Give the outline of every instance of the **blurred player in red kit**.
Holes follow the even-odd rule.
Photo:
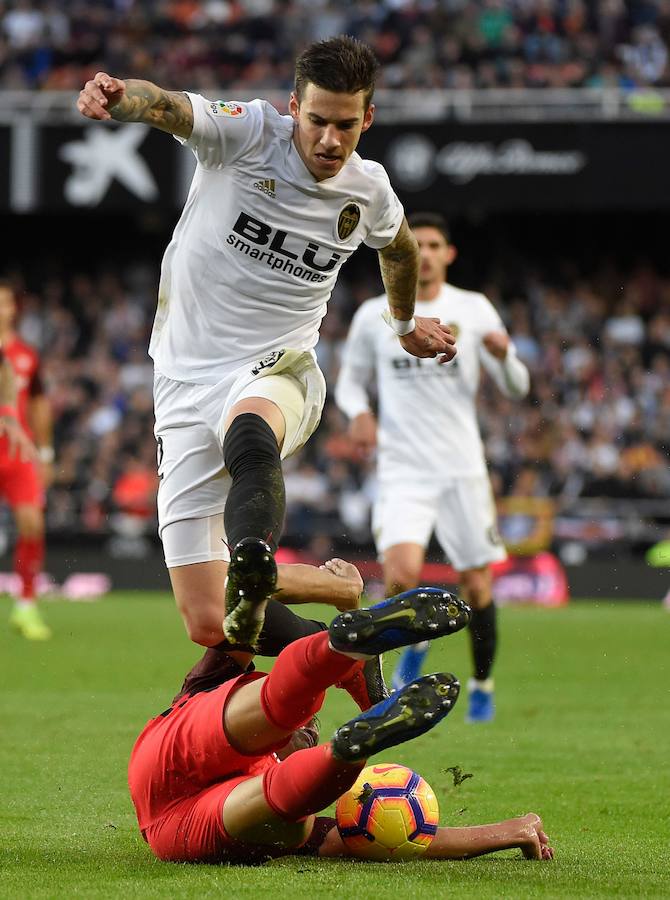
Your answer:
[[[21,580],[21,593],[10,616],[10,623],[21,635],[30,640],[48,640],[52,633],[43,620],[36,603],[35,590],[36,576],[41,572],[44,556],[44,522],[45,486],[48,482],[53,456],[51,437],[51,411],[41,383],[38,356],[34,349],[19,339],[14,330],[17,307],[14,289],[8,282],[0,281],[0,346],[4,358],[13,370],[16,388],[16,403],[12,411],[27,436],[32,438],[37,448],[37,459],[13,451],[6,435],[0,435],[0,498],[11,507],[16,524],[17,540],[14,552],[14,570]]]

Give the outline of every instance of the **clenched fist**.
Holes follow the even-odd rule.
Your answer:
[[[98,72],[92,80],[87,82],[81,92],[76,104],[78,110],[86,117],[96,120],[108,120],[112,118],[109,109],[113,108],[123,98],[126,87],[124,80],[113,77],[103,72]]]

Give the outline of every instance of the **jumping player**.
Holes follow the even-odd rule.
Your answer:
[[[14,290],[9,282],[0,282],[0,345],[5,358],[13,370],[16,384],[16,411],[17,419],[27,438],[34,438],[40,460],[12,453],[6,436],[0,438],[0,496],[12,509],[18,534],[14,555],[14,569],[21,582],[21,594],[15,603],[9,622],[21,635],[30,640],[48,640],[52,634],[38,610],[35,593],[35,581],[42,567],[44,556],[44,486],[49,477],[53,456],[50,406],[43,389],[39,373],[39,361],[36,351],[19,339],[13,329],[17,310]]]
[[[469,682],[468,721],[488,721],[494,716],[492,670],[497,640],[495,607],[493,603],[490,563],[505,558],[505,551],[497,532],[495,510],[476,413],[476,398],[482,365],[507,397],[524,397],[529,390],[529,373],[517,355],[499,315],[485,296],[446,284],[447,271],[456,254],[442,216],[420,212],[409,219],[421,253],[417,309],[422,315],[439,317],[458,336],[459,356],[448,366],[438,366],[431,360],[414,359],[376,327],[387,302],[384,296],[366,301],[355,314],[343,354],[343,361],[335,391],[336,402],[350,419],[350,435],[366,456],[378,444],[377,460],[379,489],[373,512],[373,533],[383,566],[387,595],[418,585],[432,529],[459,576],[462,596],[474,609],[470,626],[475,675]],[[396,687],[416,678],[428,649],[427,645],[407,649],[393,678]],[[380,426],[371,408],[368,386],[376,378]]]
[[[118,79],[100,71],[83,89],[76,106],[84,116],[103,121],[140,122],[172,134],[196,155],[197,167],[185,207],[163,259],[156,317],[150,347],[155,366],[155,432],[159,447],[159,527],[175,596],[191,639],[208,647],[221,643],[222,629],[230,643],[253,647],[262,621],[262,607],[275,588],[275,564],[262,542],[276,550],[286,510],[281,460],[301,447],[317,426],[324,401],[325,383],[313,352],[321,319],[342,264],[362,242],[378,250],[395,341],[416,357],[453,358],[454,338],[446,327],[429,319],[413,318],[418,266],[417,247],[383,167],[354,153],[360,137],[373,123],[374,107],[371,101],[378,64],[368,46],[345,36],[310,45],[297,60],[288,116],[282,116],[266,101],[209,100],[196,94],[168,91],[146,81]],[[225,542],[232,548],[230,567]]]
[[[360,656],[455,632],[466,625],[470,613],[466,605],[443,590],[429,588],[412,591],[370,609],[344,613],[334,620],[328,631],[293,642],[282,651],[271,673],[243,672],[217,686],[203,684],[181,692],[167,711],[149,722],[135,744],[129,764],[129,785],[141,832],[156,856],[164,860],[190,862],[249,862],[259,858],[299,852],[325,856],[347,855],[331,818],[314,817],[354,783],[368,756],[426,732],[450,713],[460,688],[453,674],[426,675],[338,729],[330,742],[317,746],[313,717],[322,705],[326,689],[349,674]],[[553,854],[538,816],[530,814],[491,826],[440,829],[426,855],[432,858],[462,858],[518,846],[529,859],[550,859]],[[288,755],[287,741],[300,748]]]

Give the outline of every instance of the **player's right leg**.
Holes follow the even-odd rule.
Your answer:
[[[264,398],[246,397],[234,405],[225,424],[224,461],[231,478],[231,485],[225,506],[224,521],[231,554],[225,600],[226,614],[223,623],[224,634],[231,643],[254,646],[259,636],[268,599],[276,590],[276,565],[273,558],[282,530],[285,512],[285,493],[280,452],[286,429],[284,415],[276,404]]]
[[[217,647],[224,639],[222,623],[225,617],[225,585],[229,556],[223,519],[230,482],[224,463],[222,442],[202,411],[209,388],[177,382],[157,374],[154,392],[159,483],[158,502],[159,530],[176,600],[191,639],[207,647]],[[223,386],[217,401],[217,408],[224,402],[227,391]],[[292,630],[286,641],[306,632]],[[240,572],[229,581],[239,585]],[[273,616],[267,616],[268,624],[272,628]],[[322,630],[322,625],[315,623],[313,630]],[[288,617],[282,615],[284,625]]]
[[[201,413],[202,388],[157,376],[155,388],[156,431],[160,483],[158,497],[159,528],[175,598],[190,637],[197,644],[230,652],[243,667],[249,662],[251,646],[237,644],[234,653],[231,645],[224,641],[223,622],[226,615],[226,581],[229,555],[224,520],[230,478],[225,470],[221,442]],[[286,602],[320,601],[345,609],[357,606],[360,592],[356,587],[358,578],[347,577],[345,565],[336,571],[305,566],[279,566],[277,587]],[[257,649],[263,654],[274,656],[289,642],[324,629],[325,624],[299,617],[277,601],[270,600]],[[361,707],[367,707],[387,695],[378,666],[372,674],[359,672],[343,686]],[[242,590],[250,560],[247,556],[228,580],[228,585]],[[291,440],[301,431],[297,409],[292,417],[288,412]],[[247,582],[254,589],[254,564]],[[273,582],[272,571],[266,580],[266,591]],[[295,406],[302,396],[296,392]],[[261,604],[266,599],[261,591]],[[275,561],[268,559],[271,569]],[[369,663],[365,669],[376,668]]]
[[[224,462],[232,481],[225,507],[225,528],[231,552],[231,561],[226,589],[226,616],[223,623],[224,633],[231,644],[255,645],[267,600],[276,585],[276,573],[271,556],[276,551],[283,527],[286,506],[284,481],[281,463],[283,451],[290,452],[296,441],[304,443],[316,424],[305,424],[307,384],[292,374],[290,365],[286,372],[251,379],[232,388],[218,430],[222,440]]]

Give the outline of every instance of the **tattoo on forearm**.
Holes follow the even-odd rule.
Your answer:
[[[181,137],[189,137],[193,127],[193,112],[190,100],[184,93],[165,90],[150,82],[141,80],[127,80],[125,93],[121,100],[109,110],[114,120],[126,122],[141,122]]]
[[[419,260],[416,242],[405,222],[392,244],[380,251],[379,256],[381,274],[388,298],[389,307],[395,318],[410,319],[414,312],[418,274]]]

